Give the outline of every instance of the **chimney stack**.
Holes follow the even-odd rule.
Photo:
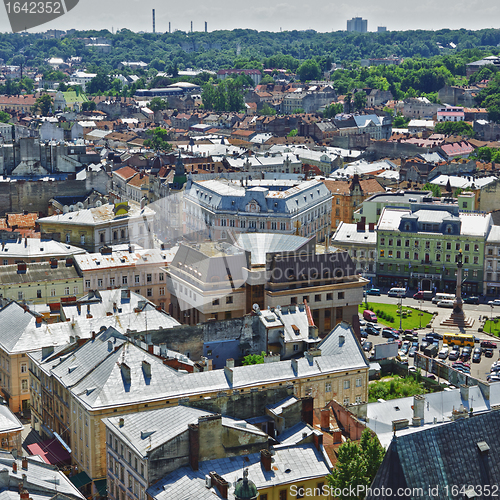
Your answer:
[[[151,378],[152,374],[151,367],[151,363],[145,360],[143,360],[142,365],[143,371],[146,378]]]
[[[229,483],[222,477],[218,474],[213,471],[209,473],[212,480],[212,484],[216,487],[220,494],[220,495],[223,499],[227,499],[228,497],[228,491]]]
[[[330,409],[328,408],[324,408],[322,409],[321,410],[321,429],[323,430],[327,430],[327,432],[330,428]]]
[[[131,370],[129,366],[125,363],[121,363],[121,371],[123,379],[126,384],[130,384],[131,382]]]
[[[148,349],[148,353],[153,354],[154,354],[154,344],[150,343],[150,345],[149,343],[147,347]]]
[[[264,449],[260,451],[260,458],[261,464],[264,469],[267,473],[271,471],[272,461],[272,456],[270,451],[265,449]]]
[[[121,417],[119,419],[119,426],[120,428],[124,426],[124,419],[125,418]]]
[[[23,457],[22,460],[22,469],[27,470],[28,468],[28,461],[26,457]]]
[[[17,474],[17,463],[15,460],[12,464],[12,469],[14,474]]]

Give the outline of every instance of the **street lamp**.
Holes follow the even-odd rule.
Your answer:
[[[421,309],[423,301],[424,300],[419,300],[419,327],[421,330],[421,323],[422,313]]]
[[[493,306],[494,305],[490,304],[491,311],[490,316],[490,336],[492,332],[492,325],[493,321],[492,320]]]
[[[400,333],[402,330],[402,301],[403,297],[401,295],[400,300]]]

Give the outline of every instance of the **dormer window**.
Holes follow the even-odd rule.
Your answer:
[[[447,225],[446,228],[446,232],[447,234],[451,234],[452,232],[452,227],[451,225]]]
[[[410,231],[411,227],[409,223],[405,223],[404,228],[405,231]]]

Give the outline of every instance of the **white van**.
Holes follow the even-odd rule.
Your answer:
[[[454,302],[454,300],[450,300],[442,299],[444,300],[440,300],[437,304],[437,307],[452,308],[453,308]]]
[[[406,289],[404,288],[398,288],[394,287],[396,288],[391,288],[388,292],[388,296],[391,297],[405,297],[406,295]]]
[[[437,293],[432,299],[432,303],[436,304],[441,301],[444,300],[449,300],[454,301],[456,297],[455,296],[454,294],[444,293]]]

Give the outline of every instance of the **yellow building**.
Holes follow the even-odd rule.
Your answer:
[[[50,302],[58,302],[64,297],[73,297],[80,298],[83,294],[83,279],[75,267],[72,257],[64,260],[51,259],[50,262],[27,263],[23,262],[13,265],[0,266],[0,290],[3,298],[12,300],[21,301],[37,304],[46,304]]]
[[[221,402],[237,392],[240,396],[277,389],[288,388],[297,398],[312,397],[316,406],[320,408],[333,399],[345,404],[366,402],[368,398],[368,363],[351,327],[346,323],[341,323],[319,344],[318,349],[308,352],[304,358],[240,367],[228,366],[223,370],[182,374],[163,364],[161,359],[124,340],[123,336],[107,331],[86,343],[68,357],[58,360],[56,354],[47,364],[32,356],[30,374],[34,387],[48,386],[58,393],[63,385],[62,397],[56,402],[70,420],[66,424],[73,461],[80,471],[85,471],[93,480],[106,478],[106,430],[102,419],[131,413],[162,408],[211,399]],[[43,405],[38,415],[43,416]]]
[[[60,241],[83,248],[90,252],[97,252],[105,245],[113,245],[135,243],[145,248],[153,248],[153,225],[155,212],[146,206],[142,208],[139,204],[132,202],[122,202],[113,204],[106,204],[98,207],[69,212],[40,219],[38,221],[42,235],[59,235]]]

